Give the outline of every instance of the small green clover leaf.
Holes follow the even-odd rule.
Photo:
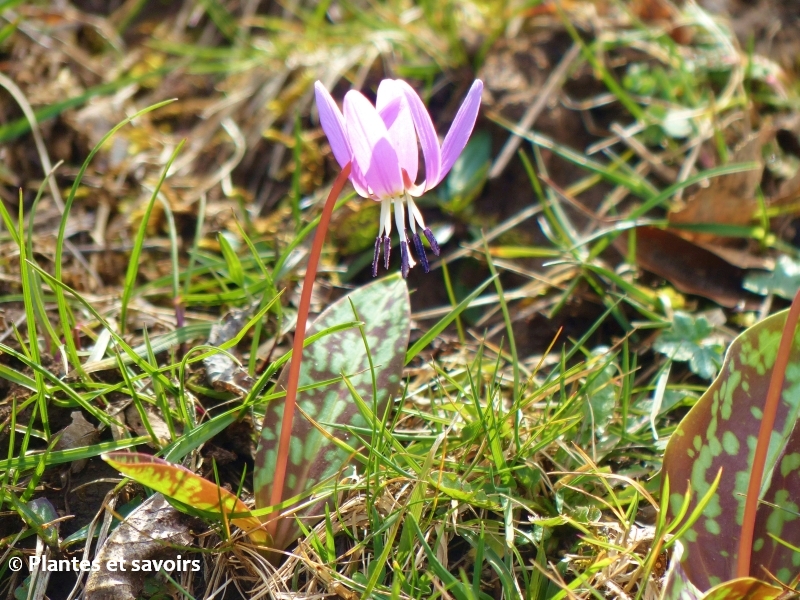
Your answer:
[[[712,323],[703,315],[695,317],[683,312],[676,312],[671,326],[662,332],[654,345],[654,350],[667,356],[674,361],[688,362],[692,372],[705,379],[713,379],[722,362],[724,346],[715,334]]]
[[[800,287],[800,263],[787,256],[783,255],[777,258],[776,266],[772,272],[753,271],[744,278],[743,288],[762,295],[774,294],[783,298],[792,300]]]

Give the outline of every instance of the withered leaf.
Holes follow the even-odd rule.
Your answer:
[[[171,434],[168,426],[160,412],[149,405],[145,405],[144,410],[151,428],[158,440],[166,444],[171,440]],[[133,431],[137,436],[149,436],[149,432],[142,420],[142,418],[136,406],[132,404],[125,409],[124,414],[126,423]]]
[[[135,600],[142,590],[147,572],[141,571],[110,569],[109,564],[118,565],[123,564],[132,565],[134,560],[142,561],[165,560],[175,560],[179,553],[175,546],[189,546],[194,538],[190,532],[191,518],[172,507],[161,494],[155,494],[142,503],[109,537],[97,553],[94,563],[100,566],[99,571],[92,571],[87,581],[84,599],[89,600]]]
[[[772,119],[767,119],[758,131],[749,134],[733,151],[730,163],[757,163],[758,168],[725,175],[712,179],[709,186],[700,190],[687,200],[684,207],[671,211],[668,218],[671,224],[691,224],[708,223],[732,225],[745,225],[750,223],[759,210],[757,194],[765,173],[763,155],[767,154],[763,148],[775,148],[778,153],[796,157],[800,146],[797,139],[799,121],[797,115],[785,115]],[[787,177],[785,173],[778,177],[777,189],[764,188],[765,200],[768,206],[784,205],[795,200],[800,192],[800,171],[794,170],[794,174]],[[694,241],[720,241],[721,236],[705,233],[682,232],[681,236]],[[774,175],[776,164],[772,160],[768,172]]]
[[[708,298],[727,308],[741,308],[753,310],[760,306],[761,300],[758,296],[744,290],[742,286],[746,271],[729,263],[707,250],[673,233],[653,227],[644,226],[636,228],[636,261],[644,269],[666,279],[679,291]],[[614,243],[622,252],[627,246],[627,236],[622,236]]]
[[[72,422],[60,431],[60,436],[55,446],[55,450],[65,450],[89,446],[95,443],[98,438],[98,433],[94,426],[84,418],[83,414],[79,411],[73,411],[71,414]],[[73,462],[71,466],[72,473],[78,473],[85,467],[87,460],[81,459]]]
[[[209,383],[215,390],[242,395],[246,394],[252,387],[253,381],[247,372],[242,368],[228,355],[220,352],[207,357],[203,361],[206,371],[206,377]],[[208,344],[214,346],[219,346],[232,339],[242,330],[254,313],[252,307],[242,310],[234,310],[225,315],[221,321],[213,325],[209,335]]]
[[[708,187],[700,189],[688,199],[685,206],[668,214],[669,222],[673,224],[691,224],[708,223],[732,225],[746,225],[750,223],[758,207],[756,193],[763,175],[763,163],[761,159],[762,147],[775,136],[776,130],[775,125],[765,125],[760,131],[750,134],[734,151],[731,159],[732,163],[756,162],[760,167],[713,178]],[[706,233],[684,232],[682,236],[695,241],[714,241],[718,236]]]

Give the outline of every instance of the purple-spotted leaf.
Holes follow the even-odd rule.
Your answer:
[[[685,572],[681,560],[684,554],[684,548],[680,542],[676,541],[668,570],[665,575],[661,600],[775,600],[783,593],[783,589],[754,578],[742,578],[730,580],[720,584],[703,593],[694,585]]]
[[[120,472],[141,484],[154,490],[173,500],[202,511],[227,515],[249,513],[249,508],[235,495],[200,476],[181,466],[147,454],[120,451],[103,454],[102,458]],[[271,546],[271,541],[260,520],[253,516],[230,518],[230,522],[245,531],[253,542]]]
[[[761,580],[750,577],[731,580],[718,585],[709,590],[704,596],[702,600],[775,600],[784,594],[784,590],[779,587],[771,585]]]
[[[691,582],[701,590],[706,590],[735,578],[739,541],[746,494],[765,400],[787,314],[785,310],[754,325],[735,339],[728,350],[719,375],[676,429],[666,449],[663,472],[669,477],[670,490],[669,509],[674,516],[679,511],[688,485],[692,489],[692,511],[698,499],[706,494],[721,468],[722,474],[717,488],[700,516],[683,536],[686,552],[681,564]],[[787,584],[800,573],[800,555],[776,540],[778,538],[796,547],[800,545],[800,430],[796,426],[800,409],[800,336],[795,335],[769,448],[756,519],[750,576],[769,580],[768,572]]]
[[[700,600],[703,594],[690,580],[682,566],[681,560],[684,554],[684,547],[680,541],[676,541],[673,547],[673,551],[667,571],[664,577],[661,600]]]
[[[377,384],[378,397],[373,399],[372,375],[364,341],[358,328],[345,329],[319,339],[305,349],[299,379],[300,387],[338,378],[337,382],[297,393],[297,406],[331,435],[343,440],[352,448],[360,445],[356,437],[347,433],[342,427],[369,428],[343,379],[342,373],[369,407],[376,405],[378,415],[382,415],[390,397],[396,397],[401,388],[402,370],[410,333],[410,302],[405,281],[397,274],[376,281],[353,292],[327,308],[308,329],[308,335],[354,320],[353,306],[363,324]],[[338,473],[351,457],[349,452],[340,448],[298,411],[293,418],[289,461],[282,498],[291,498],[302,494],[318,483]],[[276,401],[267,406],[254,472],[256,504],[257,508],[268,507],[270,503],[283,411],[283,401]],[[294,517],[279,519],[274,541],[275,548],[285,548],[300,535],[300,530]],[[299,516],[324,514],[321,502],[303,509]],[[289,368],[288,363],[279,377],[276,390],[285,389]]]

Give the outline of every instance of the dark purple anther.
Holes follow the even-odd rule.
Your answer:
[[[438,257],[440,253],[440,248],[430,228],[426,227],[423,232],[430,245],[433,252]]]
[[[424,272],[428,273],[430,269],[428,261],[423,244],[418,234],[414,233],[412,236],[415,251],[422,265]]]
[[[387,235],[383,236],[384,246],[384,266],[388,271],[389,267],[390,260],[391,242],[390,237]]]
[[[403,278],[407,278],[410,268],[410,264],[408,250],[408,245],[406,241],[401,241],[401,271]]]
[[[374,255],[372,265],[372,276],[377,278],[378,270],[378,265],[379,261],[382,242],[382,236],[378,236],[376,239],[374,249]]]

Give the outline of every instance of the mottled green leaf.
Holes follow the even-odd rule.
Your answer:
[[[739,540],[746,493],[767,390],[787,315],[785,311],[758,323],[737,337],[729,348],[719,376],[682,421],[671,438],[666,450],[663,470],[670,482],[669,510],[676,515],[688,485],[692,488],[692,506],[708,491],[718,472],[722,470],[720,482],[699,519],[688,529],[683,538],[686,550],[683,567],[691,581],[702,591],[732,579],[735,575]],[[762,501],[757,512],[750,574],[754,577],[765,578],[764,568],[786,584],[800,572],[800,554],[781,544],[773,536],[800,547],[800,518],[797,513],[800,500],[800,432],[796,427],[800,406],[800,336],[795,335],[770,445],[760,497]]]
[[[774,600],[785,594],[783,589],[769,584],[764,581],[753,578],[739,578],[722,583],[716,586],[707,592],[702,600]]]
[[[350,383],[369,407],[377,405],[377,414],[381,416],[391,396],[396,398],[401,389],[402,370],[410,333],[410,304],[406,283],[398,274],[376,281],[353,292],[327,308],[309,328],[307,335],[354,320],[353,305],[362,322],[377,382],[378,397],[374,400],[372,376],[364,341],[358,328],[345,329],[319,339],[305,349],[299,382],[300,388],[328,380],[339,379],[335,383],[297,393],[297,406],[330,433],[353,447],[359,445],[356,437],[348,434],[344,427],[369,428],[342,377],[346,375]],[[298,496],[320,482],[336,474],[350,458],[349,453],[339,447],[321,432],[298,411],[294,417],[288,469],[282,498]],[[269,507],[283,412],[283,401],[274,401],[267,408],[254,467],[256,508]],[[292,517],[279,520],[274,543],[276,548],[284,548],[299,536],[300,530]],[[301,515],[323,515],[321,503],[303,509]],[[289,368],[287,363],[279,378],[276,390],[285,389]]]
[[[777,260],[773,272],[751,271],[745,278],[742,286],[749,290],[762,295],[774,294],[789,300],[793,299],[800,287],[800,262],[793,261],[789,256],[782,255]]]
[[[661,596],[661,600],[700,600],[702,593],[691,581],[684,570],[682,566],[681,560],[684,554],[684,546],[680,541],[676,541],[673,546],[673,550],[668,569],[664,577],[664,581]]]
[[[675,312],[671,328],[662,331],[654,345],[656,351],[666,355],[675,361],[688,362],[692,372],[706,379],[711,379],[716,374],[722,360],[723,347],[715,337],[713,326],[703,314],[697,317],[681,312]]]
[[[664,579],[663,591],[661,596],[661,600],[774,600],[782,594],[783,589],[754,578],[742,578],[726,581],[703,593],[694,585],[687,575],[683,567],[682,561],[684,549],[680,542],[676,542],[674,548],[669,567]]]

